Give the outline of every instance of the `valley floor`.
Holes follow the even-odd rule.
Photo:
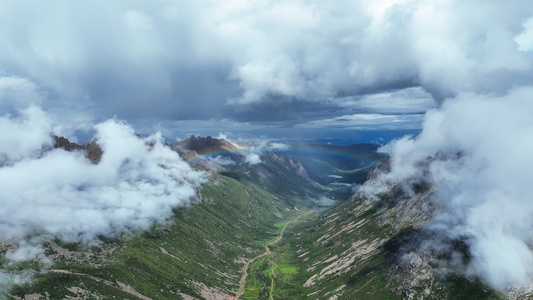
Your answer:
[[[3,270],[17,276],[30,273],[31,280],[14,284],[3,297],[14,299],[111,299],[229,299],[237,294],[243,266],[252,258],[258,256],[265,251],[265,245],[282,238],[279,226],[302,215],[300,210],[286,204],[268,192],[245,180],[241,182],[230,177],[220,176],[214,184],[205,185],[202,189],[202,199],[200,203],[175,209],[173,217],[165,224],[156,224],[148,231],[129,234],[110,239],[102,238],[103,244],[88,247],[80,244],[70,244],[57,240],[46,243],[46,255],[53,263],[51,270],[39,260],[14,264],[1,260]]]
[[[234,300],[241,299],[256,299],[263,294],[268,294],[269,299],[273,299],[273,293],[275,285],[276,271],[279,268],[281,272],[286,272],[288,268],[293,268],[287,265],[278,265],[276,261],[279,255],[280,249],[277,247],[282,240],[285,231],[290,225],[293,228],[296,223],[301,219],[314,211],[310,210],[283,224],[276,224],[278,227],[283,225],[279,231],[278,237],[274,240],[265,245],[265,252],[248,261],[243,270],[243,276],[241,280],[239,289]],[[252,278],[252,283],[247,284],[246,279],[248,276],[248,270],[251,263],[253,265],[250,269],[254,270],[253,275],[249,276]],[[263,276],[258,276],[257,274],[265,264],[267,268],[261,272]],[[270,247],[274,247],[274,252],[270,250]]]

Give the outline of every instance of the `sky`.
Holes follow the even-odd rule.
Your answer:
[[[63,130],[64,135],[73,135],[75,130],[88,131],[93,123],[115,117],[133,124],[136,130],[146,135],[159,131],[171,138],[190,134],[215,135],[221,132],[237,137],[312,138],[347,138],[368,140],[394,136],[419,132],[425,111],[436,107],[459,91],[504,92],[515,83],[515,78],[527,81],[530,77],[530,57],[526,50],[531,46],[527,22],[531,8],[523,1],[503,4],[481,1],[357,1],[337,1],[333,2],[296,0],[230,1],[122,1],[18,1],[2,0],[0,14],[0,94],[4,113],[35,103],[42,107]]]
[[[138,132],[148,135],[158,130],[170,138],[223,133],[235,137],[306,138],[346,138],[368,140],[419,132],[426,111],[440,106],[443,101],[463,92],[504,94],[516,84],[525,84],[532,79],[531,58],[533,23],[530,19],[532,8],[528,1],[508,1],[504,4],[497,1],[412,0],[352,1],[271,0],[195,1],[166,0],[68,1],[23,1],[1,0],[0,16],[0,102],[17,103],[16,109],[34,102],[51,114],[66,136],[90,131],[92,123],[115,117],[133,124]]]

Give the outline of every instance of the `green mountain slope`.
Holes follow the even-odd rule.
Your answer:
[[[414,195],[404,195],[397,184],[375,197],[360,193],[332,208],[321,213],[315,213],[308,215],[287,232],[284,240],[274,251],[279,259],[275,262],[295,271],[288,274],[281,271],[275,273],[273,298],[278,299],[503,299],[504,295],[492,289],[476,277],[467,277],[461,272],[439,273],[437,266],[451,262],[451,257],[445,257],[443,253],[423,252],[421,245],[431,232],[426,231],[423,226],[425,220],[429,219],[435,208],[429,206],[432,189],[421,189]],[[456,251],[465,251],[459,242],[449,241]]]
[[[259,164],[245,164],[241,154],[227,151],[225,158],[235,162],[223,167],[207,159],[195,159],[195,153],[187,152],[191,164],[210,173],[210,181],[198,190],[194,204],[175,208],[172,218],[163,224],[154,224],[149,231],[126,233],[114,238],[102,237],[99,245],[67,243],[57,239],[44,244],[47,259],[17,263],[2,258],[0,263],[4,273],[24,275],[33,270],[33,280],[16,283],[6,299],[293,299],[504,299],[505,295],[490,288],[480,279],[451,268],[453,260],[469,261],[468,247],[459,240],[448,241],[456,256],[422,247],[423,243],[434,234],[423,225],[439,208],[431,199],[434,191],[428,182],[394,183],[367,181],[364,188],[344,201],[334,201],[332,208],[317,209],[327,196],[348,193],[341,187],[317,183],[305,165],[280,152],[262,152]],[[346,178],[365,175],[374,178],[387,168],[387,162],[377,155],[371,160],[381,167],[373,167],[358,162],[353,165],[344,165],[338,157],[323,158],[322,164]],[[2,245],[0,252],[3,258],[10,249],[10,245]],[[410,183],[409,193],[403,188]]]
[[[22,298],[26,295],[33,294],[48,295],[52,299],[61,299],[67,297],[80,297],[86,294],[90,298],[101,296],[106,299],[114,296],[120,299],[136,299],[142,296],[154,299],[178,299],[186,295],[201,299],[210,294],[218,297],[233,296],[237,290],[242,268],[244,262],[262,251],[262,245],[276,236],[277,228],[273,225],[299,213],[292,205],[288,206],[252,183],[245,180],[237,181],[222,174],[216,182],[203,187],[201,193],[202,201],[198,204],[175,209],[175,214],[167,226],[153,226],[152,230],[129,237],[125,236],[88,249],[75,245],[62,244],[58,241],[49,245],[47,255],[53,259],[54,263],[52,270],[44,271],[30,284],[17,287],[11,294]],[[13,269],[27,268],[28,264],[9,267]]]

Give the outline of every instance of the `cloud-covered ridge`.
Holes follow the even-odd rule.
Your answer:
[[[144,138],[137,137],[130,126],[118,120],[111,120],[95,125],[97,142],[104,152],[98,165],[91,163],[81,151],[68,152],[62,149],[51,149],[50,124],[45,113],[35,106],[22,111],[19,117],[4,116],[0,118],[2,124],[0,136],[10,138],[9,143],[0,142],[0,151],[4,159],[4,166],[0,168],[0,183],[2,192],[0,196],[0,242],[22,243],[29,240],[34,246],[47,239],[57,237],[64,240],[88,243],[97,242],[97,236],[114,236],[121,233],[147,229],[155,222],[164,222],[172,215],[172,208],[187,204],[195,194],[195,188],[205,181],[204,173],[194,170],[163,142],[160,133]],[[23,256],[12,255],[21,259],[32,258]],[[13,128],[18,129],[10,133]]]
[[[495,287],[503,290],[512,285],[531,285],[533,270],[533,253],[531,249],[533,242],[533,201],[531,197],[531,172],[533,168],[531,153],[533,146],[533,87],[515,89],[503,97],[494,97],[465,94],[444,103],[442,109],[427,112],[422,133],[417,138],[405,137],[387,146],[392,157],[392,172],[381,179],[408,182],[414,179],[429,180],[436,189],[436,199],[443,209],[428,225],[442,236],[452,239],[466,240],[471,258],[467,268],[467,274],[479,275]],[[445,159],[425,160],[431,157],[440,151]],[[426,170],[420,168],[420,161],[430,162],[430,167]]]

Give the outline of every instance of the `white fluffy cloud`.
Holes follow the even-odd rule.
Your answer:
[[[530,82],[533,77],[531,56],[529,50],[533,4],[527,1],[460,1],[456,0],[356,1],[276,0],[254,1],[248,0],[225,2],[206,0],[191,2],[177,1],[103,1],[49,2],[4,0],[0,28],[0,72],[31,80],[53,95],[47,106],[93,113],[137,119],[149,118],[214,119],[231,118],[245,120],[235,111],[250,110],[259,117],[250,120],[276,119],[276,115],[267,110],[253,109],[262,105],[281,106],[299,100],[300,106],[285,108],[301,114],[318,111],[316,105],[328,105],[352,110],[344,113],[397,113],[400,109],[426,108],[434,106],[430,101],[409,102],[403,97],[386,96],[405,89],[404,95],[417,88],[421,94],[427,92],[439,101],[462,92],[503,94],[518,83]],[[385,101],[400,102],[394,112],[381,104]],[[336,117],[325,108],[315,119]],[[344,105],[360,99],[361,105]]]
[[[0,151],[8,164],[0,169],[0,185],[2,192],[0,196],[0,242],[29,243],[38,248],[39,243],[51,237],[58,237],[69,241],[95,242],[100,235],[107,236],[147,229],[154,222],[164,222],[172,213],[172,208],[189,203],[190,198],[195,196],[195,187],[205,181],[204,173],[194,170],[163,142],[160,133],[142,139],[135,136],[133,129],[123,122],[111,120],[95,125],[97,140],[103,151],[101,161],[94,166],[81,152],[67,152],[61,149],[45,150],[51,146],[51,125],[45,113],[37,107],[30,107],[22,112],[19,117],[2,116]],[[38,255],[41,251],[27,251],[28,247],[22,247],[10,258],[27,259],[29,255]],[[41,239],[35,237],[36,232]],[[31,240],[25,240],[32,235]]]
[[[0,76],[0,108],[5,110],[13,107],[14,106],[26,106],[30,104],[40,104],[45,96],[39,90],[35,83],[32,82],[25,78],[10,76]]]
[[[263,7],[245,0],[246,4],[233,9],[227,15],[232,17],[218,21],[219,28],[232,28],[231,34],[221,37],[229,39],[231,50],[242,55],[233,57],[235,77],[239,79],[245,93],[235,101],[245,102],[260,101],[262,97],[269,93],[315,100],[321,100],[343,94],[354,94],[387,88],[403,88],[412,85],[419,85],[438,96],[446,96],[466,90],[473,91],[488,89],[486,76],[492,77],[531,69],[531,58],[519,51],[514,39],[523,29],[522,24],[530,15],[533,5],[518,1],[503,4],[493,1],[475,1],[467,3],[460,1],[377,1],[378,5],[368,6],[364,3],[344,1],[332,3],[309,1],[267,1]],[[509,87],[509,83],[499,82],[500,88],[505,89]],[[502,11],[507,13],[502,18]]]
[[[387,178],[402,181],[423,176],[435,185],[439,202],[445,210],[437,216],[432,225],[450,238],[466,237],[473,257],[467,271],[482,276],[495,286],[502,289],[515,284],[528,284],[533,270],[533,254],[531,250],[533,223],[533,202],[531,198],[531,172],[533,165],[531,154],[533,147],[533,87],[515,89],[507,95],[499,97],[480,96],[471,94],[462,94],[452,101],[445,102],[442,108],[427,113],[422,132],[417,138],[404,138],[393,143],[389,149],[392,156],[392,172]],[[429,168],[430,176],[423,174],[416,164],[439,151],[448,156],[449,160],[435,160]]]
[[[262,163],[262,161],[259,155],[255,153],[249,153],[245,158],[245,163],[252,165],[256,165],[257,164]]]
[[[519,45],[519,50],[524,51],[532,51],[533,49],[533,18],[529,18],[526,22],[523,23],[524,31],[518,35],[514,38],[515,42]]]
[[[20,118],[12,118],[8,115],[0,116],[0,123],[1,132],[0,137],[0,156],[3,163],[7,163],[12,160],[17,161],[27,157],[37,157],[42,150],[43,146],[52,146],[52,139],[50,135],[52,128],[50,120],[47,114],[36,106],[31,106],[20,111]]]

